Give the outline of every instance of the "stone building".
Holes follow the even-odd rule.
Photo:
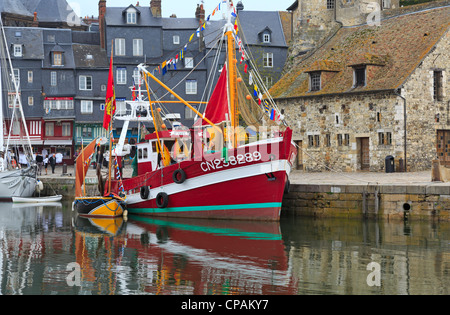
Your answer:
[[[287,10],[291,13],[291,26],[292,40],[290,50],[291,62],[286,65],[289,67],[296,57],[304,55],[313,50],[335,33],[341,26],[354,26],[364,24],[368,21],[375,22],[377,18],[382,18],[392,15],[399,7],[399,0],[318,0],[300,1],[296,0]]]
[[[437,7],[421,10],[422,6],[416,7],[416,12],[409,11],[381,20],[379,26],[361,25],[340,28],[335,35],[298,63],[270,91],[285,112],[286,119],[294,128],[294,139],[301,148],[297,166],[309,171],[319,171],[329,169],[348,171],[368,170],[381,171],[385,169],[385,160],[388,155],[394,157],[397,170],[407,165],[407,171],[425,170],[431,168],[431,163],[438,155],[443,163],[450,163],[448,148],[450,144],[450,105],[448,77],[450,53],[449,17],[450,7],[447,3],[437,3]]]

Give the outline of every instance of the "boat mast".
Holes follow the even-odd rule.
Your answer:
[[[2,172],[5,170],[6,156],[7,152],[4,149],[4,137],[3,133],[4,129],[3,112],[3,93],[2,76],[1,71],[2,73],[1,65],[0,68],[0,133],[0,172]]]
[[[227,0],[228,16],[228,22],[225,27],[225,34],[227,38],[227,54],[228,76],[228,82],[229,102],[230,114],[231,130],[227,133],[232,140],[233,146],[235,149],[237,146],[237,138],[235,134],[235,130],[239,123],[238,117],[237,94],[237,76],[236,65],[237,61],[236,58],[235,43],[233,31],[234,27],[231,20],[231,4],[230,0]]]
[[[9,61],[9,65],[11,70],[11,74],[13,81],[15,92],[15,97],[13,106],[15,109],[17,103],[18,103],[22,121],[25,132],[25,134],[29,151],[29,158],[32,160],[29,162],[33,162],[35,160],[32,147],[28,129],[22,105],[21,97],[19,97],[20,91],[19,93],[20,82],[17,81],[13,71],[13,67],[5,32],[3,22],[0,16],[0,24],[4,41],[6,53],[7,60]],[[27,145],[23,145],[25,151],[26,151]],[[13,122],[11,118],[11,127]],[[8,147],[4,150],[7,151]],[[3,130],[0,131],[3,133]]]

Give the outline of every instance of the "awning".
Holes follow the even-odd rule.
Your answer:
[[[21,145],[28,145],[28,141],[24,140],[21,140],[11,139],[9,142],[10,147],[12,145],[16,146]],[[32,145],[34,146],[39,145],[43,145],[43,141],[41,140],[30,140],[31,144]],[[7,142],[7,139],[4,139],[4,143],[6,146]]]
[[[57,146],[69,146],[73,145],[73,140],[45,140],[44,143],[44,145]]]

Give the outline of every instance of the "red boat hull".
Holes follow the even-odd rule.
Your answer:
[[[296,150],[291,141],[292,132],[288,132],[276,144],[253,146],[248,146],[242,149],[231,151],[227,160],[216,154],[208,159],[186,161],[130,179],[123,180],[124,189],[127,194],[127,207],[130,214],[136,214],[163,217],[178,217],[187,218],[191,217],[215,219],[229,219],[275,221],[279,220],[283,197],[293,161],[296,155]],[[181,169],[185,174],[185,180],[181,183],[174,182],[173,173]],[[147,190],[147,194],[142,195],[141,191],[143,187]],[[113,186],[118,191],[118,183],[113,181]]]

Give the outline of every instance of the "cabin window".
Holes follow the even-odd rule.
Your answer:
[[[311,72],[310,75],[310,91],[319,91],[321,88],[321,73],[319,72]]]
[[[148,152],[148,148],[139,148],[138,153],[138,159],[140,160],[144,160],[148,159],[149,155]]]

